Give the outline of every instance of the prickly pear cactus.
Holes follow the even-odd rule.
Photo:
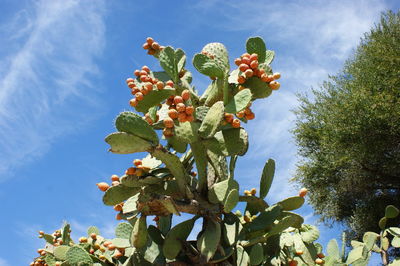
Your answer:
[[[255,187],[242,193],[234,175],[236,162],[239,156],[244,156],[248,149],[248,133],[243,125],[256,118],[251,108],[253,101],[270,96],[273,91],[279,89],[280,73],[273,73],[270,65],[275,53],[267,49],[262,37],[248,39],[246,46],[247,51],[233,61],[237,67],[231,71],[228,52],[224,45],[217,43],[207,44],[193,59],[193,64],[198,71],[211,78],[211,84],[201,96],[191,84],[191,73],[185,68],[186,56],[183,50],[160,45],[150,37],[142,47],[159,62],[163,71],[154,71],[146,66],[134,71],[134,76],[127,79],[126,83],[133,97],[128,103],[134,110],[120,113],[115,120],[116,131],[105,137],[111,152],[118,154],[149,153],[145,159],[137,159],[120,174],[111,176],[111,185],[104,182],[96,184],[104,192],[103,203],[112,206],[117,213],[116,218],[125,221],[116,227],[116,237],[112,239],[101,237],[97,228],[90,228],[87,237],[81,238],[77,244],[71,240],[66,226],[52,235],[40,234],[48,242],[34,263],[45,263],[49,265],[273,265],[313,265],[322,251],[320,245],[314,243],[320,234],[315,227],[303,224],[303,218],[292,211],[303,206],[305,193],[269,205],[265,200],[272,183],[275,169],[275,162],[270,158],[261,172],[259,196]],[[178,223],[172,218],[183,214],[186,219]],[[240,201],[246,207],[241,212],[235,209]],[[197,234],[196,240],[190,237],[192,231]],[[200,223],[200,232],[194,224]],[[389,216],[394,216],[393,211],[389,211]]]

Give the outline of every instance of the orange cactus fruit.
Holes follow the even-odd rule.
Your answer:
[[[176,110],[180,113],[185,112],[186,107],[184,103],[179,103],[177,104],[176,105]]]
[[[291,260],[289,263],[289,266],[297,266],[298,264],[299,263],[295,260]]]
[[[273,90],[278,90],[280,87],[280,83],[276,81],[272,81],[269,83],[269,87]]]
[[[148,73],[150,73],[150,68],[147,66],[143,66],[142,69],[143,70]]]
[[[158,81],[156,84],[158,90],[162,90],[164,87],[164,83],[162,81]]]
[[[164,126],[167,128],[173,128],[174,126],[174,122],[172,118],[165,118],[163,121]]]
[[[188,115],[192,115],[194,112],[194,107],[192,106],[186,106],[185,109],[185,113]]]
[[[118,181],[113,181],[111,185],[114,186],[116,186],[120,184],[120,182]]]
[[[225,113],[224,116],[225,121],[228,123],[233,123],[231,122],[235,119],[234,118],[233,114],[229,113]]]
[[[147,50],[151,47],[150,46],[147,42],[145,43],[144,43],[142,47],[143,47],[143,49]]]
[[[316,265],[317,264],[320,265],[324,264],[324,261],[322,259],[318,258],[315,260]]]
[[[92,239],[96,240],[97,238],[97,234],[95,233],[91,233],[90,236]]]
[[[138,102],[136,98],[134,98],[129,101],[130,106],[135,107],[138,105]]]
[[[325,258],[325,255],[323,253],[319,253],[318,252],[317,257],[321,259]]]
[[[192,115],[187,115],[186,117],[186,121],[189,122],[193,122],[194,120],[194,116]]]
[[[238,119],[233,119],[232,123],[232,127],[235,128],[239,128],[240,126],[240,120]]]
[[[300,188],[299,195],[301,197],[305,197],[308,191],[306,188],[302,188],[301,190]]]
[[[253,120],[255,118],[255,114],[252,112],[248,114],[245,114],[245,118],[248,120]]]
[[[122,207],[124,207],[120,204],[117,204],[116,206],[115,204],[113,208],[114,210],[120,212],[118,211],[122,211]]]
[[[177,110],[175,109],[172,109],[168,110],[168,116],[172,119],[176,119],[178,118],[178,114],[179,114]]]
[[[234,62],[238,67],[242,62],[242,60],[240,58],[236,58],[234,61]]]
[[[104,192],[108,190],[109,186],[106,182],[101,182],[96,184],[99,189]]]
[[[187,116],[185,112],[182,112],[178,114],[178,121],[182,123],[185,122],[186,122]]]
[[[139,159],[135,159],[133,162],[134,165],[137,166],[142,165],[142,161]]]
[[[255,189],[257,188],[253,188],[250,190],[250,194],[254,196],[255,195],[256,195],[257,190]]]
[[[163,130],[163,134],[166,138],[171,137],[174,135],[174,132],[172,128],[164,128]]]
[[[258,55],[255,53],[254,53],[250,55],[250,60],[251,62],[258,61]]]
[[[126,171],[126,175],[135,175],[136,171],[136,168],[132,167],[128,168]]]
[[[242,64],[250,65],[249,64],[251,63],[250,58],[250,56],[246,56],[242,57]]]
[[[239,70],[242,72],[244,72],[249,69],[249,66],[247,64],[243,64],[243,63],[239,65]]]
[[[137,101],[139,101],[143,100],[144,96],[142,92],[137,92],[135,95]]]
[[[257,69],[259,64],[257,60],[255,60],[250,63],[250,67],[253,69]]]
[[[186,101],[190,99],[190,94],[189,90],[184,90],[183,92],[182,90],[181,96],[184,101]]]
[[[116,246],[114,244],[110,243],[107,247],[109,251],[110,250],[111,251],[116,249]]]
[[[175,96],[173,101],[175,105],[180,104],[178,103],[183,103],[183,98],[180,96]]]
[[[146,83],[144,87],[146,88],[148,92],[152,91],[153,89],[153,85],[150,81],[149,83]]]
[[[249,78],[252,77],[254,73],[253,70],[249,69],[247,69],[244,73],[244,75],[247,77],[245,78]]]
[[[304,252],[301,250],[297,250],[296,249],[295,254],[299,256],[303,254]]]
[[[246,78],[242,76],[239,76],[238,79],[238,83],[241,84],[245,83],[246,82]]]
[[[173,87],[174,86],[174,82],[172,80],[168,80],[166,83],[167,86]]]
[[[122,220],[122,215],[119,213],[117,213],[116,218],[115,216],[116,220]],[[109,245],[108,248],[110,251],[111,249],[109,248],[113,245]]]
[[[148,91],[146,87],[142,87],[142,89],[140,91],[144,96],[148,94],[149,91]]]
[[[282,75],[278,72],[277,72],[273,74],[273,79],[275,80],[280,78],[281,76]]]
[[[159,43],[155,42],[151,44],[151,48],[155,50],[160,50],[160,46]]]
[[[245,112],[243,111],[239,111],[241,112],[236,113],[236,116],[239,118],[243,118],[245,116]]]

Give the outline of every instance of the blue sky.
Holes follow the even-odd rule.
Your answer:
[[[282,73],[281,89],[270,97],[254,104],[256,120],[245,126],[250,135],[250,146],[247,156],[239,159],[237,174],[243,190],[258,186],[258,179],[265,161],[273,157],[277,164],[276,178],[267,200],[271,203],[296,193],[297,189],[287,181],[294,175],[296,160],[296,148],[289,130],[293,127],[294,116],[291,112],[297,105],[295,93],[304,93],[317,86],[330,74],[335,74],[358,43],[361,37],[379,18],[380,12],[389,9],[398,10],[400,6],[396,1],[349,1],[343,0],[327,1],[137,1],[21,0],[1,0],[0,5],[0,151],[0,210],[2,214],[0,233],[3,239],[0,244],[0,266],[13,265],[27,265],[44,242],[36,237],[38,230],[52,231],[58,228],[64,219],[72,223],[74,237],[83,234],[88,226],[94,224],[100,227],[105,235],[111,237],[116,223],[113,208],[102,206],[100,193],[94,183],[108,179],[113,174],[121,174],[138,155],[117,155],[108,153],[104,137],[114,131],[112,120],[119,112],[130,109],[128,104],[130,93],[124,82],[136,68],[146,65],[153,69],[160,69],[156,61],[145,53],[141,46],[147,36],[152,36],[162,44],[183,48],[190,58],[207,43],[218,41],[224,43],[229,50],[232,60],[244,52],[244,43],[248,37],[258,35],[265,39],[268,47],[277,53],[272,69]],[[331,237],[339,237],[341,229],[338,225],[331,228],[321,226],[321,242],[326,243]],[[313,216],[311,207],[305,206],[300,211],[308,223],[316,224],[318,217]],[[196,74],[193,79],[198,90],[203,91],[209,80]]]

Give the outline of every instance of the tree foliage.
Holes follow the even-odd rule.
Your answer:
[[[318,90],[312,90],[312,98],[305,95],[299,96],[301,105],[295,112],[297,116],[296,126],[293,132],[303,160],[299,163],[295,180],[312,192],[308,200],[325,222],[343,222],[354,233],[359,236],[366,230],[377,230],[376,225],[383,213],[384,207],[389,204],[400,205],[400,12],[396,13],[390,11],[382,14],[380,21],[362,39],[354,54],[345,64],[341,72],[329,78]]]

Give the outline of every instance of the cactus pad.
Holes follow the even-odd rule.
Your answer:
[[[252,98],[252,95],[250,90],[249,89],[245,89],[240,91],[234,96],[234,97],[225,107],[225,112],[234,114],[239,112],[246,108],[249,104]]]
[[[136,219],[133,225],[133,227],[131,237],[131,241],[132,245],[136,248],[141,248],[145,246],[147,242],[147,229],[146,216],[140,216],[142,217]]]
[[[131,234],[133,229],[131,224],[127,223],[119,223],[116,228],[115,230],[115,234],[117,238],[121,238],[130,239]]]
[[[175,83],[177,82],[179,78],[178,65],[178,57],[182,56],[180,52],[177,56],[175,51],[172,47],[168,46],[167,46],[160,52],[159,57],[160,64],[161,66],[172,79]]]
[[[195,220],[194,219],[190,219],[190,220],[185,221],[178,224],[171,229],[168,233],[165,238],[163,248],[162,246],[164,256],[168,259],[173,259],[178,255],[182,248],[182,241],[185,241],[189,235],[193,228]]]
[[[71,248],[70,247],[65,245],[61,245],[59,246],[54,248],[53,254],[57,260],[66,260],[67,258],[66,253],[67,255],[67,251]]]
[[[196,54],[193,59],[193,64],[196,69],[201,73],[210,77],[216,78],[223,78],[225,74],[224,73],[224,66],[219,62],[215,60],[210,58],[206,55],[202,54]]]
[[[88,252],[87,252],[82,248],[78,246],[72,246],[66,253],[66,257],[69,264],[74,265],[91,265],[94,263],[93,262]]]
[[[209,55],[214,57],[214,60],[216,60],[220,62],[224,66],[224,70],[227,71],[229,71],[230,66],[228,52],[225,46],[221,43],[214,42],[216,43],[210,43],[203,47],[202,52],[206,52]]]
[[[273,181],[275,170],[275,162],[273,159],[269,159],[265,165],[263,169],[262,175],[260,181],[260,198],[265,198],[268,193]]]
[[[146,113],[150,108],[159,104],[170,96],[176,94],[176,90],[172,88],[167,88],[167,87],[162,90],[153,90],[149,92],[148,93],[138,104],[135,108],[138,112]]]
[[[154,144],[157,145],[159,141],[156,133],[150,125],[140,116],[132,112],[123,112],[116,118],[115,125],[118,131],[132,134],[149,141]]]
[[[203,121],[198,131],[199,131],[199,135],[204,138],[209,138],[213,136],[217,131],[224,117],[224,105],[222,101],[217,101],[219,102],[214,103],[207,113],[203,120]]]
[[[121,154],[126,154],[138,152],[143,152],[147,151],[151,148],[151,144],[147,141],[141,138],[134,135],[122,132],[116,132],[118,133],[113,133],[107,136],[105,140],[111,147],[110,150],[111,152]]]
[[[251,37],[253,38],[249,38],[246,43],[246,49],[249,54],[251,54],[256,53],[258,56],[258,61],[259,63],[263,63],[265,61],[266,57],[266,46],[264,40],[260,37]]]
[[[210,139],[204,141],[204,145],[213,152],[220,155],[225,156],[239,155],[243,155],[247,152],[248,146],[248,139],[247,132],[243,129],[229,129],[217,132],[214,136],[214,138]]]
[[[282,208],[283,210],[288,211],[294,210],[299,208],[303,205],[305,201],[303,197],[297,196],[293,196],[295,197],[290,197],[278,203]]]
[[[103,199],[103,203],[106,205],[112,206],[120,203],[126,200],[140,191],[140,188],[133,188],[127,187],[121,184],[118,185],[114,186],[113,186],[108,189],[104,194]]]
[[[266,57],[264,63],[270,65],[272,62],[275,56],[275,52],[271,50],[267,50],[266,53]]]
[[[254,99],[265,98],[271,95],[272,91],[272,90],[268,85],[268,84],[264,82],[260,79],[256,77],[252,77],[248,79],[247,79],[243,86],[250,89],[253,95],[253,97]]]
[[[202,233],[197,242],[197,247],[201,254],[205,257],[206,261],[209,261],[214,255],[217,249],[218,245],[220,241],[221,233],[221,227],[219,223],[211,220],[208,220],[206,224],[205,231]]]
[[[198,141],[198,137],[199,123],[191,123],[185,122],[181,123],[176,121],[174,129],[175,137],[175,138],[180,141],[186,143],[192,143]]]

